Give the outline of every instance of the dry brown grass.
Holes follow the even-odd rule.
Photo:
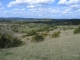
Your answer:
[[[34,43],[32,42],[31,44],[30,40],[28,40],[26,41],[26,40],[27,36],[26,38],[22,38],[22,40],[23,40],[27,42],[27,41],[30,42],[26,45],[20,47],[7,49],[7,53],[6,54],[5,49],[1,49],[0,52],[0,60],[80,60],[80,35],[79,34],[75,35],[73,34],[73,30],[66,30],[65,32],[61,30],[61,34],[59,38],[50,38],[50,36],[47,36],[45,40],[45,41],[38,43]],[[53,33],[51,32],[57,31],[59,30],[55,30],[48,33],[51,34]],[[20,34],[19,37],[21,36]],[[30,36],[29,38],[31,38]]]

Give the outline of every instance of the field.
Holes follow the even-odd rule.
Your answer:
[[[73,33],[74,29],[78,27],[80,25],[60,25],[56,26],[52,25],[51,27],[51,25],[43,24],[37,24],[33,23],[25,24],[16,24],[12,23],[14,24],[10,23],[11,24],[6,23],[2,23],[1,25],[0,23],[0,28],[3,30],[0,32],[4,32],[6,30],[5,34],[7,31],[10,35],[11,34],[16,37],[20,39],[24,42],[25,42],[25,44],[21,46],[17,47],[7,48],[0,49],[0,60],[80,60],[80,34],[75,34]],[[26,36],[24,37],[22,36],[28,34],[26,33],[32,30],[36,30],[35,31],[40,34],[41,33],[45,33],[49,34],[45,37],[44,41],[38,42],[31,42],[31,38],[34,36]],[[51,36],[55,31],[59,31],[61,32],[60,36],[56,38],[52,38]],[[49,26],[49,31],[47,31],[47,30]],[[43,30],[38,30],[41,28]],[[46,30],[43,29],[45,28]]]

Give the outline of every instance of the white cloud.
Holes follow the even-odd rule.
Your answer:
[[[27,9],[24,8],[20,10],[22,10],[23,11]]]
[[[80,12],[80,9],[76,10],[79,12]]]
[[[66,0],[61,0],[57,3],[60,4],[66,4]]]
[[[0,6],[2,6],[1,2],[0,1]]]
[[[79,5],[80,1],[80,0],[58,0],[59,1],[58,4],[59,4],[61,5],[56,5],[56,3],[54,4],[53,4],[56,0],[14,0],[12,1],[8,4],[8,7],[15,7],[12,9],[13,8],[9,8],[9,9],[5,7],[0,3],[0,12],[1,16],[3,14],[5,14],[5,16],[11,16],[9,17],[14,16],[15,16],[19,17],[17,16],[21,17],[19,16],[24,17],[29,17],[27,18],[32,17],[50,17],[54,18],[57,17],[55,18],[64,17],[62,18],[68,17],[68,18],[72,16],[73,14],[75,16],[76,13],[78,15],[80,12],[80,3]]]
[[[65,5],[65,7],[62,13],[65,14],[71,14],[73,12],[74,14],[76,10],[77,11],[79,8],[80,10],[80,3],[79,5],[80,1],[80,0],[61,0],[57,3],[63,5],[64,7]]]
[[[20,8],[15,8],[12,10],[17,11],[22,11],[27,10],[25,8],[19,9]]]
[[[1,1],[0,3],[0,14],[5,8],[5,6],[4,8]]]
[[[71,5],[70,8],[79,9],[80,7],[80,5],[76,4],[75,5]]]
[[[52,9],[51,8],[50,13],[54,13],[52,14],[56,13],[55,14],[59,12],[59,10],[57,9]]]
[[[27,6],[27,8],[34,8],[36,6],[32,5],[28,5],[30,6]]]
[[[15,7],[14,11],[18,11],[20,9],[16,8]]]
[[[69,1],[65,0],[61,0],[57,3],[59,4],[66,5],[70,5],[79,4],[80,2],[80,0],[67,0]]]
[[[31,5],[44,5],[51,4],[56,0],[17,0],[10,2],[8,5],[8,7],[10,7],[18,5],[28,5],[26,6]]]
[[[2,10],[6,8],[5,7],[1,7],[0,9]]]
[[[38,7],[40,8],[35,8],[29,9],[28,13],[29,12],[30,12],[34,14],[45,15],[53,14],[57,14],[59,11],[59,9],[50,7],[48,8],[42,8]]]
[[[10,11],[7,11],[7,10],[2,13],[10,13]]]
[[[69,8],[67,9],[66,9],[61,13],[66,14],[67,14],[71,13],[71,9]]]

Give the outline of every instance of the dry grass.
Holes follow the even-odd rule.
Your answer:
[[[50,36],[46,37],[45,41],[38,43],[30,43],[27,45],[22,46],[20,47],[14,48],[10,48],[6,50],[7,49],[1,49],[0,52],[0,60],[80,60],[80,35],[78,34],[79,35],[74,35],[73,32],[73,30],[67,30],[64,32],[65,31],[61,31],[61,36],[58,38],[52,38],[48,37]],[[53,32],[48,32],[50,33],[54,32],[52,31]]]

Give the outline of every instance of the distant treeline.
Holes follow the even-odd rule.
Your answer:
[[[61,25],[80,25],[80,19],[54,19],[50,20],[35,20],[23,22],[26,23],[43,23],[48,24]]]
[[[28,18],[0,18],[0,22],[5,22],[12,23],[10,22],[14,23],[12,22],[21,24],[32,23],[43,23],[48,24],[61,25],[80,25],[80,19],[40,19]]]

